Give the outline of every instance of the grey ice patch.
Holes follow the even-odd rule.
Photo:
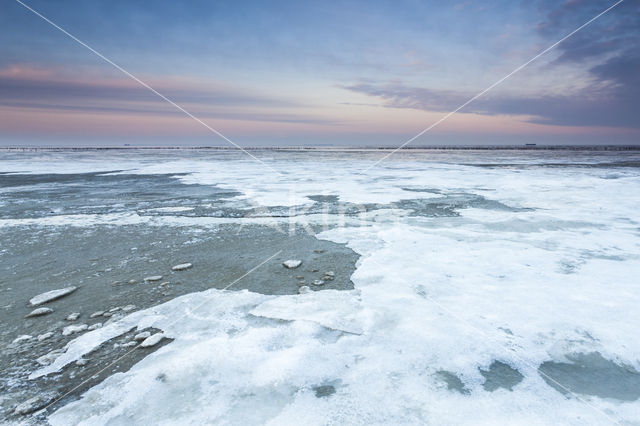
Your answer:
[[[535,209],[523,207],[515,207],[509,206],[498,201],[489,199],[477,194],[461,193],[452,193],[440,197],[424,199],[415,199],[401,200],[392,204],[394,208],[397,208],[411,211],[410,216],[441,217],[453,217],[460,216],[459,211],[470,208],[475,208],[488,210],[517,212],[528,211],[532,211]]]
[[[317,398],[327,397],[333,395],[336,391],[334,386],[332,385],[322,385],[314,388],[315,394]]]
[[[567,354],[568,363],[549,361],[542,363],[537,370],[547,384],[561,393],[566,394],[570,392],[574,393],[598,396],[602,398],[612,398],[624,401],[634,401],[640,398],[640,373],[631,366],[619,365],[612,361],[605,359],[599,352]]]
[[[465,386],[461,379],[454,373],[449,371],[444,370],[440,370],[436,372],[436,376],[447,385],[447,390],[458,392],[466,395],[470,393],[470,392]]]
[[[559,268],[559,272],[565,274],[571,274],[576,272],[584,262],[584,261],[580,260],[576,261],[565,259],[563,259],[558,262]]]
[[[436,194],[441,194],[441,192],[439,189],[422,187],[401,187],[402,190],[412,192],[422,192]]]
[[[428,297],[428,295],[426,287],[423,285],[418,285],[414,287],[414,289],[415,293],[422,298],[427,299]]]
[[[341,384],[341,380],[333,380],[335,381],[330,381],[323,384],[312,387],[315,393],[315,396],[318,398],[330,397],[332,395],[336,393],[336,387]]]
[[[339,199],[339,196],[335,195],[311,195],[306,197],[310,199],[310,200],[321,203],[337,203]]]
[[[483,384],[483,388],[487,391],[492,392],[500,388],[503,388],[512,391],[514,386],[521,382],[524,377],[520,372],[507,364],[496,360],[490,365],[488,370],[483,370],[479,368],[480,373],[485,377],[485,381]]]

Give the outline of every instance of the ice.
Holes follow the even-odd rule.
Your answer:
[[[62,331],[62,335],[65,336],[71,335],[88,329],[88,325],[86,324],[82,324],[78,325],[72,325],[64,327]]]
[[[146,339],[151,336],[151,333],[148,331],[144,331],[146,332],[142,332],[135,335],[134,338],[135,341],[142,341]]]
[[[14,344],[18,344],[29,341],[34,337],[30,335],[20,335],[11,342]]]
[[[302,264],[302,261],[298,260],[291,259],[283,262],[283,266],[284,266],[289,269],[294,269],[298,267]]]
[[[132,313],[116,321],[108,323],[93,331],[88,332],[73,340],[68,344],[64,353],[49,366],[35,371],[30,375],[31,379],[57,372],[65,366],[90,353],[102,344],[135,328],[141,330],[153,327],[164,331],[164,336],[175,339],[180,335],[188,340],[194,337],[190,333],[202,332],[204,328],[211,327],[206,330],[213,334],[225,332],[225,327],[231,327],[235,325],[236,313],[231,309],[239,306],[248,310],[269,297],[247,292],[224,292],[213,289],[205,292],[191,294],[179,297],[156,307]],[[182,326],[190,328],[188,332],[184,333],[180,330]]]
[[[42,304],[58,299],[67,295],[75,291],[78,288],[74,286],[70,286],[62,289],[58,289],[46,292],[33,297],[28,301],[32,306],[36,306]]]
[[[359,301],[359,295],[357,291],[347,291],[328,290],[320,292],[315,292],[299,295],[283,296],[263,303],[249,312],[253,315],[284,320],[302,320],[315,322],[330,329],[356,334],[362,334],[365,321]],[[331,310],[326,308],[331,305]]]
[[[36,317],[46,315],[53,312],[53,310],[49,308],[43,307],[41,308],[37,308],[32,311],[27,315],[26,314],[26,318],[32,317]]]
[[[172,267],[172,270],[175,271],[180,271],[188,269],[192,267],[192,264],[190,263],[182,263],[184,264],[179,264]]]
[[[162,341],[165,337],[163,333],[157,333],[155,334],[150,336],[145,339],[140,343],[140,347],[144,348],[148,347],[152,347],[156,345],[161,341]]]
[[[628,375],[640,370],[640,340],[636,339],[640,314],[640,223],[636,218],[640,199],[640,171],[631,167],[611,169],[604,167],[536,167],[536,159],[491,158],[491,162],[530,163],[532,167],[475,167],[469,159],[445,161],[414,153],[365,171],[372,159],[324,157],[321,161],[312,155],[294,160],[273,154],[268,163],[288,173],[281,177],[238,157],[183,157],[149,161],[118,158],[109,169],[144,174],[179,172],[182,183],[220,186],[242,193],[238,198],[256,206],[305,206],[313,201],[308,197],[322,195],[338,202],[387,204],[353,217],[301,215],[290,218],[143,217],[136,214],[68,215],[31,219],[1,219],[0,226],[45,226],[141,223],[150,226],[204,226],[226,223],[329,225],[317,238],[344,243],[361,255],[352,278],[354,291],[305,291],[300,295],[268,296],[242,291],[209,291],[182,296],[153,308],[135,312],[75,338],[51,364],[33,372],[31,378],[58,372],[104,343],[128,331],[152,328],[171,340],[124,373],[114,374],[50,416],[52,425],[137,423],[166,424],[573,424],[640,423],[640,406],[634,381]],[[453,216],[426,216],[388,204],[406,200],[441,200],[444,205],[456,199]],[[569,374],[581,365],[615,373],[617,380],[587,385]],[[540,372],[568,382],[569,393]],[[26,163],[7,167],[17,171],[33,167]],[[95,159],[71,167],[89,169]],[[48,164],[47,168],[63,171],[63,165]],[[621,392],[616,383],[631,383]]]
[[[159,281],[163,278],[162,277],[161,275],[156,275],[152,276],[146,277],[145,276],[144,281]]]

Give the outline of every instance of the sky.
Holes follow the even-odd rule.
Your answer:
[[[610,6],[616,1],[585,0],[499,1],[265,1],[20,0],[240,146],[399,146]],[[230,146],[225,140],[14,0],[0,1],[0,146],[116,146],[131,145]],[[411,146],[558,144],[640,144],[640,0],[625,0],[616,7],[412,142]]]

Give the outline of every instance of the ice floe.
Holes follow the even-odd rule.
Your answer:
[[[146,338],[140,343],[140,347],[145,348],[154,346],[161,342],[165,337],[163,333],[156,333]]]
[[[66,288],[49,291],[38,295],[31,298],[29,302],[32,306],[36,306],[42,304],[58,299],[67,295],[78,289],[74,286],[66,287]]]
[[[43,308],[37,308],[32,311],[27,315],[26,316],[27,318],[32,317],[36,317],[46,315],[53,312],[53,310],[49,308],[45,307],[41,307]]]
[[[192,264],[190,263],[184,263],[173,266],[172,269],[174,271],[182,271],[188,269],[192,267]]]
[[[88,329],[88,325],[86,324],[81,324],[77,325],[72,325],[64,327],[62,331],[62,335],[66,336],[84,331]]]
[[[302,264],[302,261],[301,260],[297,260],[291,259],[283,262],[283,266],[284,266],[289,269],[294,269],[298,267]]]

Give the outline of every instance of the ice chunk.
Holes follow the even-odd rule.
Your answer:
[[[44,395],[40,395],[29,399],[21,403],[15,407],[14,412],[15,415],[24,415],[32,413],[46,406],[53,398],[49,396]]]
[[[88,329],[88,325],[86,324],[82,324],[78,325],[73,325],[67,326],[63,328],[62,335],[66,336],[80,332]]]
[[[67,295],[78,289],[74,285],[66,288],[49,291],[35,296],[29,301],[32,306],[36,306],[42,304],[58,299]]]
[[[292,260],[285,260],[287,261],[283,262],[283,266],[284,266],[289,269],[294,269],[298,267],[302,264],[302,261],[300,260],[296,260],[290,259]]]
[[[66,318],[67,321],[73,321],[77,320],[80,316],[81,314],[77,312],[69,314]]]
[[[43,307],[41,308],[37,308],[35,309],[26,316],[26,318],[33,317],[42,316],[53,312],[53,310],[49,308]]]
[[[145,331],[137,334],[134,336],[134,340],[139,341],[143,341],[151,336],[151,334],[149,331]]]
[[[154,276],[145,277],[144,280],[145,281],[150,281],[148,282],[158,281],[162,279],[162,275],[156,275]]]
[[[145,338],[139,346],[143,348],[155,346],[157,344],[165,337],[163,333],[157,333]]]
[[[40,341],[46,340],[47,339],[53,336],[53,332],[47,332],[42,334],[41,334],[37,336],[37,340]]]
[[[64,351],[60,349],[56,349],[36,359],[37,362],[41,365],[46,366],[50,364]]]
[[[30,335],[21,335],[12,341],[16,344],[19,343],[20,343],[31,340],[34,337]]]
[[[88,364],[89,360],[85,358],[81,358],[74,363],[79,366],[84,366]]]
[[[179,264],[172,267],[172,270],[175,271],[182,271],[188,269],[192,267],[192,264],[190,263],[182,263],[184,264]]]

